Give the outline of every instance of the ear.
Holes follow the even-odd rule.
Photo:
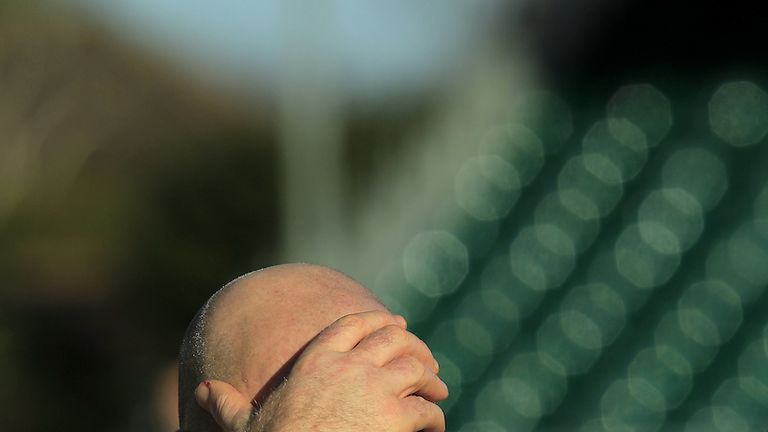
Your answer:
[[[227,432],[243,432],[247,424],[251,414],[252,406],[249,399],[238,390],[229,384],[225,382],[213,380],[206,380],[199,384],[195,391],[195,396],[198,404],[209,413],[220,427]]]

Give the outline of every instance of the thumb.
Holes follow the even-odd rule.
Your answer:
[[[235,388],[229,384],[225,382],[213,380],[206,380],[199,384],[195,391],[195,396],[198,404],[210,414],[219,426],[228,432],[240,432],[244,430],[251,414],[252,406],[248,398]]]

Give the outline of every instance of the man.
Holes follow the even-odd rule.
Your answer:
[[[302,263],[273,267],[246,275],[230,283],[212,297],[194,318],[183,341],[180,358],[179,389],[180,428],[186,432],[209,432],[366,431],[441,432],[445,429],[443,413],[435,402],[447,398],[448,389],[437,376],[438,366],[427,346],[406,329],[405,320],[388,312],[384,306],[364,288],[344,275],[322,267]]]

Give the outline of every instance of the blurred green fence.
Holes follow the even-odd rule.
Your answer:
[[[753,82],[736,81],[711,89],[705,103],[673,102],[651,84],[622,86],[606,103],[604,116],[582,123],[564,102],[548,92],[534,92],[520,99],[523,114],[487,134],[477,145],[478,151],[455,175],[454,195],[431,229],[415,235],[402,254],[402,264],[384,272],[374,290],[397,311],[404,314],[435,352],[452,393],[444,405],[451,430],[469,431],[582,430],[588,431],[673,430],[757,430],[768,425],[768,297],[763,294],[768,283],[768,156],[765,144],[768,127],[768,95]]]

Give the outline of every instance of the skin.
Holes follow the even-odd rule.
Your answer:
[[[216,297],[210,317],[210,351],[216,364],[228,366],[223,380],[206,380],[197,387],[195,394],[198,404],[210,413],[223,430],[235,432],[332,431],[416,431],[441,432],[445,429],[443,413],[435,402],[447,398],[447,386],[437,377],[438,366],[427,346],[407,330],[405,320],[388,312],[366,289],[343,275],[321,267],[306,265],[288,265],[275,267],[248,275],[232,283]]]

